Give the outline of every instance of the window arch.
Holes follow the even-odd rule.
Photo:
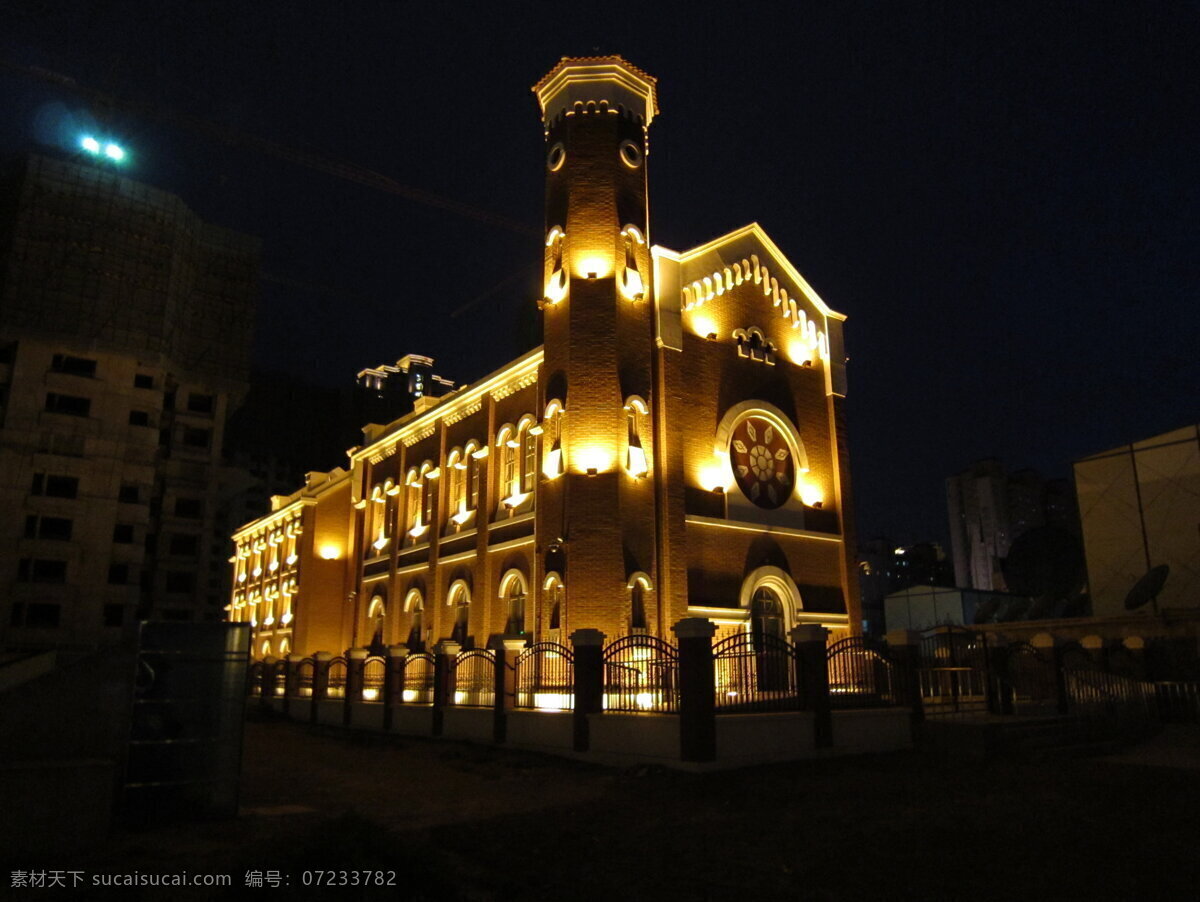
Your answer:
[[[556,631],[562,629],[563,615],[563,609],[565,601],[565,586],[559,573],[550,571],[545,578],[543,585],[543,592],[549,612],[547,626],[549,630]]]
[[[639,478],[647,475],[649,467],[647,455],[643,447],[643,438],[648,421],[649,409],[644,399],[638,396],[629,396],[624,405],[627,422],[627,437],[626,470],[632,477]]]
[[[498,494],[504,503],[516,497],[519,493],[518,456],[517,452],[520,446],[519,435],[513,424],[505,424],[498,433],[496,443],[499,455],[498,482]]]
[[[745,498],[760,508],[771,510],[783,507],[803,498],[811,486],[808,479],[800,476],[809,472],[807,454],[793,422],[778,408],[764,401],[744,401],[727,410],[718,427],[714,442],[714,457],[727,461],[732,480]]]
[[[291,648],[288,638],[284,637],[279,641],[279,656],[285,658],[290,654]]]
[[[511,569],[503,575],[500,584],[500,596],[505,606],[506,616],[505,634],[515,636],[525,634],[526,597],[528,593],[526,577],[517,569]]]
[[[647,614],[647,605],[646,594],[654,588],[650,577],[641,570],[631,575],[627,583],[627,588],[629,592],[628,626],[630,633],[643,633],[650,632],[650,619]]]
[[[424,533],[426,528],[421,519],[422,501],[422,481],[419,468],[413,467],[408,470],[405,478],[404,493],[404,510],[403,519],[406,539],[411,543],[419,540]]]
[[[451,583],[447,596],[447,603],[452,609],[453,625],[450,638],[465,646],[468,638],[469,615],[471,598],[470,589],[465,580],[459,579]]]
[[[481,460],[487,455],[487,449],[474,440],[470,440],[464,448],[464,462],[466,466],[464,473],[465,486],[464,491],[468,511],[478,511],[480,484],[480,468]]]
[[[434,480],[438,478],[439,472],[434,466],[432,462],[427,460],[421,465],[420,472],[422,483],[422,523],[427,528],[433,523],[434,513],[435,485]]]
[[[749,611],[751,632],[769,632],[785,638],[797,621],[797,613],[803,610],[803,604],[798,588],[790,575],[779,567],[763,566],[754,570],[744,578],[739,597],[739,607]]]
[[[537,470],[537,432],[535,432],[536,421],[532,415],[525,415],[518,424],[518,433],[520,448],[520,475],[519,480],[520,492],[525,495],[531,494],[535,491]]]
[[[566,470],[562,444],[562,422],[565,411],[560,400],[554,398],[547,405],[543,419],[543,473],[547,479],[554,479]]]
[[[369,603],[367,611],[368,631],[371,637],[368,647],[372,654],[383,654],[385,649],[384,635],[386,622],[386,604],[384,592],[380,590],[375,593]]]
[[[264,640],[261,645],[260,650],[260,657],[264,659],[270,655],[270,640]]]
[[[462,449],[455,448],[448,454],[446,462],[447,476],[447,521],[452,531],[461,528],[469,517],[469,510],[467,506],[467,472],[468,466]]]
[[[420,589],[414,587],[406,594],[403,607],[405,612],[409,615],[410,626],[406,644],[410,651],[421,651],[424,647],[424,600]]]

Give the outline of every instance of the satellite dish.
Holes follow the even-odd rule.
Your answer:
[[[1137,581],[1126,596],[1125,603],[1126,610],[1135,610],[1143,606],[1148,602],[1155,602],[1154,610],[1157,615],[1157,607],[1156,600],[1162,589],[1169,572],[1169,565],[1162,564],[1152,568]]]

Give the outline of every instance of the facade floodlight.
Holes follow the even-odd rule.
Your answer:
[[[93,136],[86,136],[82,138],[80,143],[83,149],[93,154],[99,154],[101,150],[101,145]]]
[[[104,151],[106,156],[113,160],[118,162],[124,159],[125,155],[125,151],[118,145],[114,143],[108,143],[105,147]]]

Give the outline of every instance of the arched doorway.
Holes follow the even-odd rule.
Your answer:
[[[750,610],[751,632],[755,635],[765,635],[783,640],[786,636],[785,612],[782,600],[774,589],[764,584],[756,588],[751,600]]]

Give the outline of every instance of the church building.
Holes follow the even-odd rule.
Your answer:
[[[824,625],[834,639],[861,631],[844,407],[846,386],[843,315],[828,307],[758,224],[748,224],[686,251],[652,245],[647,186],[647,133],[658,111],[655,79],[619,57],[565,58],[534,86],[545,137],[544,344],[485,378],[439,397],[421,397],[411,413],[385,426],[369,426],[343,469],[310,475],[299,492],[273,498],[272,512],[237,531],[230,619],[252,623],[256,658],[403,645],[415,651],[449,638],[477,648],[498,637],[562,641],[579,628],[599,629],[611,640],[637,632],[672,639],[671,626],[686,617],[707,617],[726,635],[751,629],[785,636],[795,624]]]

